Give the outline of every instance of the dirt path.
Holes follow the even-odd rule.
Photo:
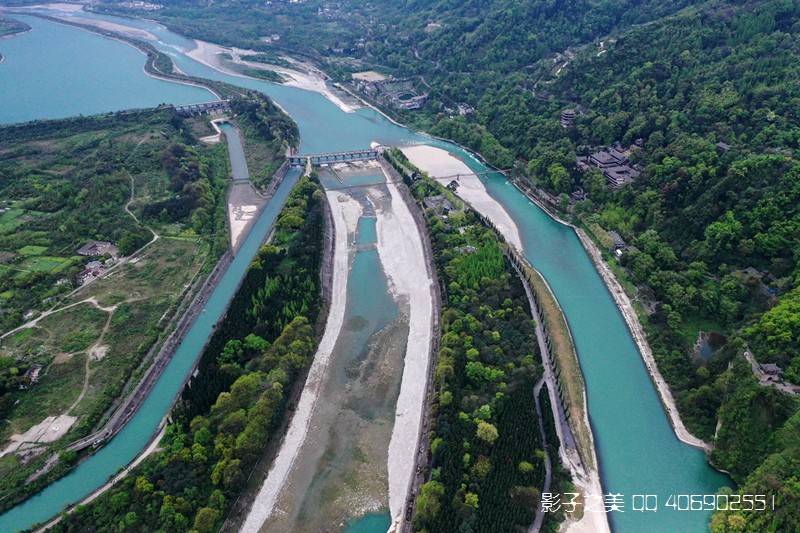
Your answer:
[[[113,313],[117,308],[119,304],[116,304],[112,306],[104,307],[93,297],[90,297],[83,300],[69,304],[63,307],[49,310],[44,312],[37,317],[1,335],[0,336],[0,340],[5,338],[24,329],[28,329],[37,326],[38,322],[54,314],[64,311],[82,304],[87,304],[91,305],[97,309],[109,313]]]

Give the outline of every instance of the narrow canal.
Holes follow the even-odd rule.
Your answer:
[[[227,141],[227,145],[231,167],[232,180],[249,180],[250,177],[245,156],[243,142],[238,129],[227,121],[224,121],[217,124],[225,136]]]
[[[614,302],[573,231],[548,217],[498,174],[482,178],[490,194],[503,204],[520,229],[527,258],[549,281],[569,320],[587,384],[590,417],[597,444],[605,493],[622,493],[628,498],[635,494],[659,494],[661,503],[658,513],[614,512],[611,526],[617,531],[704,531],[709,513],[672,511],[663,506],[670,494],[713,494],[726,479],[708,466],[702,453],[677,441],[636,347]],[[94,76],[107,77],[107,68],[75,59],[101,54],[106,58],[125,54],[120,43],[94,36],[89,39],[83,31],[27,17],[33,31],[23,36],[0,42],[0,53],[7,57],[0,70],[0,123],[74,114],[75,110],[63,104],[100,90],[89,81]],[[192,42],[154,23],[83,14],[84,18],[103,18],[145,29],[157,37],[156,46],[172,56],[181,70],[191,75],[220,80],[262,91],[276,100],[299,125],[302,139],[301,151],[308,153],[364,148],[374,141],[395,145],[421,142],[446,147],[478,171],[486,168],[462,150],[399,127],[369,108],[346,114],[319,94],[285,86],[223,74],[185,56]],[[211,328],[212,303],[196,325],[167,371],[173,378],[167,383],[163,377],[141,410],[120,436],[64,479],[0,517],[0,530],[15,530],[47,518],[101,484],[121,466],[130,461],[148,441]],[[126,88],[125,94],[103,95],[102,103],[86,101],[82,113],[106,111],[111,104],[118,108],[153,105],[149,100]],[[220,310],[227,303],[255,248],[247,253],[241,252],[212,299]],[[41,65],[52,49],[79,42],[62,65],[54,64],[51,69],[6,67],[14,64],[15,56],[24,58],[23,66]],[[256,245],[275,213],[273,203],[265,212],[243,248]],[[371,515],[347,529],[361,533],[383,529],[385,517]],[[130,80],[142,77],[140,55],[117,74],[117,79]],[[178,94],[164,94],[162,100],[180,102],[197,101],[195,88],[181,87]],[[60,87],[58,96],[44,90],[25,95],[27,86]],[[22,110],[8,103],[18,101],[30,102]],[[292,181],[288,180],[278,191],[285,196]]]

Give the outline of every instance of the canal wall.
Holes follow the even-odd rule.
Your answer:
[[[517,179],[508,179],[516,188],[545,212],[554,220],[573,229],[577,235],[584,249],[600,275],[608,291],[612,297],[636,345],[671,425],[676,437],[684,443],[702,450],[707,454],[711,453],[712,445],[693,435],[685,426],[681,418],[670,388],[660,372],[642,325],[628,295],[602,256],[602,252],[583,229],[563,220],[542,201],[531,188],[522,183]]]
[[[660,372],[642,326],[628,295],[607,264],[602,257],[600,250],[582,229],[575,228],[576,233],[612,296],[638,348],[650,377],[656,388],[671,425],[678,439],[687,444],[702,450],[708,455],[712,450],[712,445],[693,435],[685,426],[681,418],[673,396],[671,390]]]

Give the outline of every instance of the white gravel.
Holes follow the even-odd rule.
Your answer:
[[[349,251],[348,234],[355,231],[362,208],[356,201],[341,193],[331,191],[326,193],[333,217],[335,235],[333,269],[333,285],[331,303],[324,333],[317,350],[302,393],[288,430],[278,454],[269,471],[267,478],[259,491],[240,531],[256,533],[275,510],[278,498],[307,435],[310,420],[322,386],[328,363],[343,325],[346,306],[347,287],[349,268]]]
[[[394,183],[386,183],[391,199],[391,210],[378,210],[376,230],[378,253],[394,297],[408,304],[409,333],[404,361],[402,381],[395,412],[395,420],[388,452],[389,505],[393,527],[397,527],[403,518],[405,501],[412,478],[419,431],[424,405],[433,321],[432,284],[426,265],[422,241],[411,213]]]
[[[460,175],[456,181],[460,184],[455,193],[477,211],[491,220],[505,238],[507,242],[522,251],[522,243],[518,228],[513,220],[500,203],[490,196],[482,182],[464,162],[443,149],[427,145],[417,145],[401,148],[401,150],[411,163],[428,174],[442,184],[446,185],[455,179],[449,176]]]

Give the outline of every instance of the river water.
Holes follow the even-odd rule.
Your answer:
[[[219,127],[226,137],[229,156],[231,164],[231,175],[234,180],[250,180],[249,172],[244,151],[243,142],[238,129],[226,121],[219,123]]]
[[[573,231],[550,218],[497,173],[481,177],[491,195],[503,204],[518,226],[528,260],[547,278],[568,319],[586,380],[590,418],[597,445],[604,492],[624,494],[625,510],[609,515],[615,531],[702,531],[707,529],[708,512],[678,511],[665,507],[670,495],[715,493],[728,480],[708,466],[702,452],[682,444],[676,438],[620,312]],[[78,29],[27,17],[34,31],[10,40],[0,40],[0,52],[8,58],[0,66],[0,123],[145,106],[162,101],[181,103],[197,101],[200,89],[146,79],[141,68],[144,56],[120,43],[88,34]],[[48,518],[103,483],[116,470],[134,458],[150,438],[209,333],[214,321],[234,292],[237,283],[279,207],[275,201],[267,208],[209,303],[207,312],[199,319],[139,413],[120,435],[74,472],[0,517],[0,531],[16,530]],[[159,40],[153,44],[172,56],[179,68],[188,74],[219,80],[262,91],[279,103],[300,126],[302,153],[327,152],[368,147],[372,141],[393,145],[422,142],[447,148],[477,171],[486,168],[465,151],[397,126],[370,108],[346,114],[319,94],[261,81],[226,75],[197,62],[182,53],[193,45],[190,41],[152,22],[82,14],[82,16],[121,22],[152,32]],[[635,494],[659,495],[659,512],[634,512],[630,503]],[[386,518],[372,516],[349,527],[355,532],[380,531]],[[96,82],[109,76],[110,68],[123,87],[113,91]],[[294,180],[288,178],[277,193],[285,197]],[[132,89],[153,82],[154,93]],[[62,59],[52,62],[47,58],[54,53]],[[105,58],[97,62],[86,60],[93,57]],[[37,68],[46,62],[48,69]]]

